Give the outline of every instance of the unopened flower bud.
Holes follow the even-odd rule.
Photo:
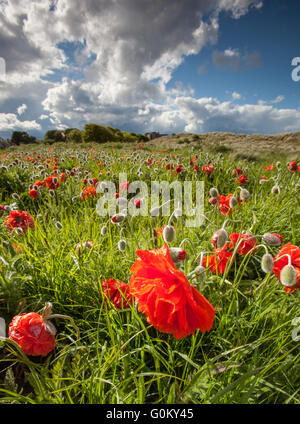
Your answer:
[[[170,247],[169,250],[171,257],[174,263],[177,262],[179,262],[185,260],[186,256],[186,251],[183,249],[179,247]]]
[[[61,228],[62,230],[63,226],[58,220],[55,224],[55,227],[60,230]]]
[[[230,208],[234,208],[238,203],[237,199],[233,196],[229,199],[231,200],[229,202]]]
[[[116,214],[111,217],[111,221],[114,223],[120,223],[124,221],[125,217],[125,215],[121,213],[117,213],[119,214]]]
[[[283,285],[287,287],[291,287],[295,285],[297,279],[297,275],[295,270],[293,266],[291,265],[287,265],[283,267],[280,273],[280,280]]]
[[[13,193],[12,196],[13,199],[16,200],[20,200],[20,196],[16,193]]]
[[[213,187],[214,188],[211,188],[209,192],[210,196],[214,198],[218,198],[218,193],[219,195],[217,188]]]
[[[262,257],[261,264],[261,266],[262,270],[266,273],[272,272],[274,264],[273,262],[273,258],[271,254],[267,253]]]
[[[217,248],[223,248],[228,239],[228,234],[225,229],[220,229],[213,234],[211,241],[214,247],[215,246]]]
[[[240,197],[242,200],[246,200],[250,198],[251,196],[251,195],[247,189],[241,189],[240,193]]]
[[[101,235],[104,236],[106,235],[107,231],[107,227],[105,224],[103,227],[102,225],[101,231]]]
[[[172,243],[174,241],[175,237],[175,231],[174,227],[168,225],[164,228],[163,233],[163,238],[166,243]]]
[[[217,204],[218,200],[216,197],[212,197],[209,199],[209,203],[212,205],[213,205]]]
[[[49,191],[48,192],[51,197],[54,197],[55,193],[53,189],[49,189]]]
[[[283,243],[283,239],[281,235],[274,233],[267,233],[265,234],[264,234],[262,239],[264,243],[265,243],[271,246],[279,246]]]
[[[280,194],[280,188],[277,184],[273,186],[271,190],[271,193],[274,194]]]
[[[127,243],[126,240],[122,239],[120,241],[119,239],[118,245],[118,249],[121,251],[125,251]]]
[[[200,265],[195,268],[194,272],[199,282],[204,282],[205,280],[206,275],[205,271],[206,273],[206,268],[204,266]]]

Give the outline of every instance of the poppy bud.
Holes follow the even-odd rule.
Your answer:
[[[264,234],[262,239],[264,243],[265,243],[271,246],[279,246],[283,243],[283,239],[281,235],[274,233],[267,233],[265,234]]]
[[[262,257],[261,264],[261,266],[262,270],[266,273],[272,272],[274,264],[273,262],[273,258],[271,254],[267,253]]]
[[[118,245],[118,249],[121,251],[125,251],[127,243],[126,240],[122,239],[120,241],[119,239]]]
[[[20,196],[16,193],[13,193],[12,196],[13,199],[16,200],[20,200]]]
[[[273,186],[271,190],[271,193],[274,194],[280,194],[280,188],[277,184]]]
[[[212,198],[218,198],[218,193],[219,195],[217,188],[214,187],[210,189],[209,193]]]
[[[278,161],[276,164],[276,167],[279,168],[281,167],[281,162]]]
[[[230,208],[234,208],[238,203],[237,199],[233,196],[229,199],[231,200],[229,202]]]
[[[211,205],[215,205],[218,201],[219,200],[215,197],[211,197],[209,200],[209,202]]]
[[[240,193],[240,197],[242,200],[246,200],[250,198],[251,196],[251,195],[247,189],[241,189]]]
[[[291,287],[295,285],[297,279],[297,275],[295,270],[293,266],[291,265],[287,265],[283,267],[280,273],[280,280],[283,285],[287,287]]]
[[[107,227],[105,224],[101,229],[101,235],[104,236],[106,235],[107,231]]]
[[[211,240],[212,243],[214,247],[220,248],[224,247],[224,246],[228,239],[228,234],[225,229],[221,229],[217,231],[216,231],[213,236]]]
[[[125,215],[121,213],[120,213],[113,215],[111,219],[112,222],[115,223],[120,223],[124,221],[125,217]]]
[[[205,275],[206,268],[204,266],[200,265],[195,268],[194,272],[199,282],[204,282],[205,280],[205,279],[206,273]]]
[[[174,263],[177,262],[185,260],[186,256],[186,251],[183,249],[179,247],[171,247],[173,248],[169,248],[169,251],[172,259]]]
[[[174,241],[175,237],[175,231],[174,227],[168,225],[164,228],[163,233],[163,238],[166,243],[172,243]]]
[[[62,229],[63,227],[63,226],[58,220],[55,224],[55,227],[58,229]]]
[[[48,192],[51,197],[53,197],[55,194],[54,190],[50,189],[49,190]]]

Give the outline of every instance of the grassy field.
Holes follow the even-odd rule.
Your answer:
[[[115,403],[132,404],[200,403],[207,404],[242,403],[299,404],[300,357],[299,342],[291,336],[295,328],[295,318],[300,317],[299,290],[288,293],[273,272],[266,273],[260,268],[265,249],[261,246],[244,256],[231,247],[232,256],[223,272],[215,272],[207,265],[204,279],[189,278],[189,282],[203,295],[216,310],[212,329],[203,333],[198,329],[195,333],[177,340],[172,334],[159,331],[147,321],[144,313],[138,311],[138,301],[119,309],[104,295],[102,281],[112,279],[128,283],[132,275],[130,269],[137,259],[137,249],[150,250],[163,247],[164,242],[161,233],[153,231],[168,225],[169,217],[129,216],[119,225],[97,214],[96,205],[100,195],[81,194],[86,187],[97,185],[91,178],[119,183],[119,173],[126,173],[129,182],[142,180],[150,187],[152,180],[181,181],[204,181],[204,224],[195,228],[186,227],[186,216],[172,218],[171,224],[176,228],[176,238],[168,247],[183,247],[187,256],[179,265],[183,273],[188,276],[199,264],[200,252],[205,256],[215,255],[211,239],[227,218],[226,230],[228,234],[245,232],[260,236],[270,232],[280,234],[284,240],[281,246],[269,246],[258,236],[257,245],[264,244],[273,258],[287,242],[299,247],[300,237],[299,172],[291,172],[286,161],[299,160],[299,141],[296,149],[264,151],[251,147],[251,151],[220,142],[204,144],[194,137],[191,141],[165,145],[161,139],[139,144],[104,144],[69,146],[59,143],[49,146],[21,146],[0,152],[0,205],[4,206],[0,220],[0,316],[6,320],[6,335],[12,318],[18,314],[32,312],[41,313],[46,301],[53,304],[53,313],[69,316],[73,320],[58,318],[51,320],[57,329],[55,349],[45,356],[32,356],[25,354],[17,343],[7,338],[0,342],[0,403],[111,404]],[[248,180],[242,185],[252,196],[233,208],[230,214],[222,215],[218,203],[211,204],[209,190],[214,187],[224,196],[233,193],[237,199],[241,192],[241,183],[233,171],[239,167]],[[30,213],[35,228],[29,228],[21,234],[4,224],[13,208]],[[27,193],[34,182],[65,172],[66,178],[53,192],[46,187],[38,187],[38,197],[34,199]],[[213,171],[208,176],[202,169],[205,164],[213,165]],[[119,249],[120,238],[126,241],[125,250]],[[271,192],[277,184],[280,188],[279,193]],[[177,164],[182,164],[182,172],[176,172]]]

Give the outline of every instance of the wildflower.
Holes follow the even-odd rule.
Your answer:
[[[80,197],[85,200],[91,198],[96,197],[96,190],[94,186],[93,185],[89,185],[84,191],[83,189],[81,193],[80,192]]]
[[[215,309],[189,282],[184,273],[175,267],[166,243],[161,249],[155,249],[151,251],[145,250],[137,250],[138,258],[130,270],[133,275],[130,280],[129,284],[130,292],[138,301],[138,310],[146,315],[148,323],[153,325],[159,331],[165,333],[172,334],[176,339],[180,339],[194,333],[196,329],[200,329],[202,333],[211,329],[214,321]]]
[[[175,263],[180,263],[180,262],[185,260],[186,258],[186,251],[183,249],[179,247],[171,247],[170,249],[169,247],[169,252],[172,259],[175,265],[177,264]]]
[[[214,166],[212,165],[207,165],[209,164],[205,165],[204,165],[202,169],[205,174],[208,175],[212,174],[213,170],[214,172]]]
[[[67,175],[66,174],[62,172],[62,173],[59,174],[59,181],[61,182],[65,182],[67,179]]]
[[[168,225],[164,227],[163,232],[163,238],[166,243],[172,243],[174,241],[175,237],[175,228],[172,226]]]
[[[111,222],[114,223],[120,223],[124,221],[125,217],[125,215],[121,213],[120,213],[113,215],[111,218]]]
[[[213,205],[217,204],[218,200],[216,197],[212,197],[209,199],[209,203],[212,205]]]
[[[8,334],[10,339],[16,342],[21,348],[25,354],[32,356],[45,356],[55,348],[55,328],[46,318],[34,312],[25,313],[15,316],[9,326],[9,330]]]
[[[218,199],[218,195],[219,195],[217,188],[213,187],[212,187],[209,192],[210,196],[214,198]]]
[[[245,175],[241,175],[235,180],[240,184],[246,184],[248,180],[247,176]]]
[[[56,175],[53,175],[46,178],[46,184],[48,189],[52,189],[53,190],[57,189],[60,185],[60,184]]]
[[[289,242],[282,247],[274,258],[274,265],[273,272],[279,281],[282,283],[280,274],[282,270],[289,262],[288,257],[283,255],[289,255],[291,260],[291,265],[294,269],[296,274],[296,279],[293,287],[285,287],[285,292],[290,293],[295,292],[296,288],[300,289],[300,250],[298,246],[293,245]],[[279,259],[282,255],[284,257]]]
[[[19,210],[12,210],[4,223],[10,231],[10,234],[14,228],[20,228],[23,232],[27,230],[29,228],[34,228],[34,222],[32,218],[28,212],[24,211],[20,212]]]
[[[218,248],[214,249],[214,254],[203,258],[203,266],[210,269],[213,273],[223,274],[225,271],[228,262],[231,258],[233,254],[232,252],[226,250],[229,243],[225,243],[225,244],[222,248]]]
[[[109,299],[114,305],[117,309],[126,308],[130,307],[130,303],[132,303],[133,297],[130,292],[129,285],[124,282],[113,280],[115,279],[110,279],[102,281],[102,288],[104,296]]]
[[[211,239],[211,242],[214,247],[221,248],[224,246],[228,239],[228,234],[225,229],[220,229],[214,233]]]
[[[219,209],[222,215],[225,216],[228,214],[229,214],[232,212],[232,208],[230,206],[230,200],[233,196],[233,194],[229,193],[227,196],[221,195],[218,196],[219,200]],[[240,199],[238,199],[238,203],[240,203],[243,201]]]
[[[39,193],[38,194],[38,190],[34,189],[32,189],[28,191],[28,194],[32,197],[30,198],[35,199],[37,198]]]
[[[175,169],[176,173],[178,174],[184,171],[183,166],[180,164],[179,163]]]
[[[293,161],[288,164],[289,169],[293,172],[298,172],[299,170],[299,168],[296,162],[297,161]]]
[[[233,176],[239,176],[243,174],[243,172],[241,168],[235,168],[233,172]]]
[[[265,166],[265,171],[269,171],[273,169],[274,169],[275,165],[274,167],[274,164],[272,164],[268,165],[266,168]]]
[[[231,241],[229,245],[229,248],[234,249],[238,243],[240,245],[239,246],[237,250],[237,253],[244,256],[245,255],[253,248],[257,245],[257,241],[251,234],[247,233],[231,233],[230,232],[229,237]],[[255,248],[252,253],[256,252]]]
[[[44,187],[46,185],[46,181],[44,181],[36,180],[33,185],[34,186],[40,187]]]

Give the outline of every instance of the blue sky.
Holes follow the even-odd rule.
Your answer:
[[[300,82],[291,80],[292,58],[300,56],[300,27],[298,23],[300,5],[299,1],[259,0],[166,0],[156,1],[144,0],[88,1],[70,0],[24,0],[21,4],[16,0],[0,1],[0,55],[6,62],[5,80],[0,74],[0,136],[9,138],[13,130],[22,130],[41,138],[48,129],[75,127],[82,129],[86,123],[93,122],[136,132],[159,131],[163,133],[225,131],[248,133],[271,133],[300,131]]]

